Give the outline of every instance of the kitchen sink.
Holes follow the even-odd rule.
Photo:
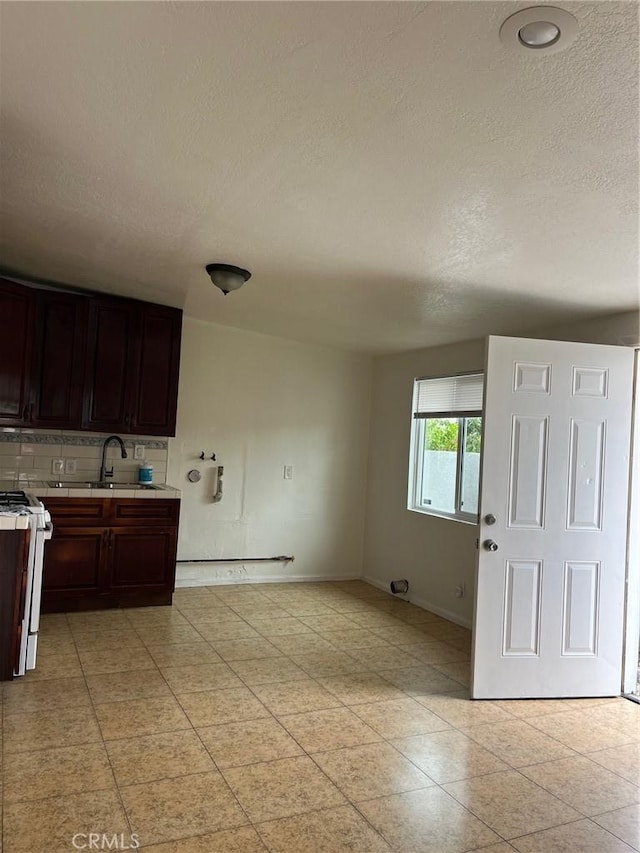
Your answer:
[[[144,490],[158,490],[159,486],[152,484],[124,483],[116,482],[79,481],[50,481],[46,484],[52,488],[95,489],[116,489],[133,491]]]

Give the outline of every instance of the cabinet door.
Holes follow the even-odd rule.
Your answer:
[[[137,304],[117,300],[97,299],[90,302],[87,350],[87,369],[85,374],[83,427],[99,431],[129,432],[131,419],[130,408],[130,392],[132,374],[135,369],[135,341]]]
[[[52,538],[46,545],[44,552],[43,605],[47,609],[61,599],[67,599],[92,593],[106,592],[108,587],[106,572],[107,541],[108,529],[84,527],[75,528],[55,527]]]
[[[160,587],[172,590],[174,583],[177,540],[177,532],[175,528],[164,528],[131,527],[127,528],[110,528],[109,554],[111,589]]]
[[[20,425],[28,422],[29,410],[29,389],[32,335],[33,309],[33,290],[0,279],[0,425]]]
[[[0,530],[0,681],[9,680],[13,677],[14,671],[18,668],[27,580],[28,540],[28,530]]]
[[[38,291],[36,298],[36,314],[31,395],[30,426],[46,428],[80,429],[82,416],[82,384],[85,358],[86,310],[88,302],[87,298],[51,291]]]
[[[175,435],[182,314],[179,310],[156,305],[142,303],[140,312],[139,365],[134,375],[135,381],[132,404],[132,431],[140,434],[157,435]]]

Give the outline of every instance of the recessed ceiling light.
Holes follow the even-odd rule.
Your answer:
[[[545,21],[538,21],[527,24],[520,29],[518,35],[521,42],[527,47],[536,49],[548,47],[557,41],[561,34],[560,30],[555,24]]]
[[[542,51],[546,54],[558,52],[569,46],[577,35],[578,27],[576,19],[566,11],[552,6],[540,6],[521,10],[512,15],[504,21],[500,30],[501,41],[510,49],[521,51]]]

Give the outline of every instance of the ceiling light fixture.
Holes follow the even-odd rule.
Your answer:
[[[520,51],[542,51],[546,54],[554,53],[563,50],[573,42],[578,32],[578,25],[576,19],[566,11],[552,6],[541,6],[520,10],[505,20],[500,29],[500,40],[510,49]]]
[[[209,263],[205,268],[213,284],[217,287],[226,295],[230,292],[239,289],[251,277],[251,273],[247,270],[236,266],[219,263]]]
[[[521,42],[526,46],[530,48],[536,49],[548,47],[557,41],[561,34],[560,30],[555,24],[545,21],[537,21],[525,25],[519,31],[518,36]]]

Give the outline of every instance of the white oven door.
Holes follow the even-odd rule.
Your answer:
[[[34,564],[29,626],[29,633],[36,633],[39,629],[43,579],[44,551],[46,541],[51,539],[53,532],[53,525],[50,520],[49,514],[47,512],[44,530],[41,528],[36,531],[35,541]]]

